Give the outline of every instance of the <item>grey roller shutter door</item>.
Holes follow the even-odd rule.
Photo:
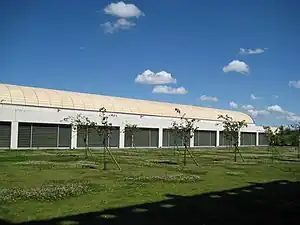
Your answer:
[[[216,146],[216,142],[217,138],[216,139],[217,133],[216,131],[211,131],[211,145],[209,146]]]
[[[58,131],[58,125],[54,124],[33,124],[32,127],[32,147],[49,147],[49,148],[53,147],[57,147]]]
[[[87,137],[85,137],[86,135],[86,129],[88,128],[77,128],[77,147],[85,147],[85,143],[84,139]],[[86,141],[87,143],[88,145],[88,136]]]
[[[128,128],[125,128],[125,142],[124,146],[127,147],[132,147],[132,140],[131,133],[130,133]],[[133,138],[136,139],[136,135],[137,131],[136,133],[135,131],[134,136]]]
[[[169,133],[167,129],[163,129],[163,146],[169,146]]]
[[[89,147],[101,147],[105,146],[103,144],[103,136],[99,136],[95,129],[93,129],[89,128],[88,131],[88,140],[87,142]]]
[[[257,138],[256,133],[251,133],[251,145],[255,146],[257,141]]]
[[[31,146],[31,124],[29,123],[19,123],[18,130],[18,147],[23,148],[30,148]]]
[[[134,134],[134,147],[158,147],[158,143],[159,133],[158,129],[138,128],[137,127],[137,131]],[[132,147],[132,142],[131,135],[127,128],[125,128],[125,147]]]
[[[259,133],[259,145],[269,145],[268,137],[267,137],[265,133]]]
[[[59,125],[59,146],[57,147],[71,147],[71,136],[72,132],[71,128],[72,129],[70,125]]]
[[[109,142],[109,146],[112,147],[119,147],[120,130],[120,127],[112,127],[112,129]]]
[[[103,135],[99,135],[96,130],[92,128],[88,128],[88,136],[86,141],[88,147],[96,147],[94,148],[100,147],[104,147],[103,139]],[[112,147],[119,147],[120,129],[120,127],[112,127],[111,133],[109,141],[109,146]],[[84,139],[86,133],[84,129],[83,128],[77,130],[77,147],[85,147]],[[105,144],[108,145],[108,139],[106,136],[105,140]]]
[[[216,132],[214,131],[195,131],[194,136],[194,146],[216,146]]]
[[[219,145],[222,146],[229,146],[230,144],[229,140],[226,139],[223,131],[222,130],[219,134]]]
[[[163,146],[168,146],[173,147],[177,145],[177,146],[181,146],[185,145],[183,143],[183,139],[179,137],[179,136],[174,133],[172,129],[164,129],[163,132]],[[190,146],[190,142],[188,142],[187,145]]]
[[[150,141],[149,136],[150,138],[149,129],[145,128],[138,128],[137,132],[135,134],[135,138],[134,142],[136,147],[150,147]]]
[[[163,129],[163,146],[168,146],[173,147],[177,145],[180,146],[184,145],[183,144],[181,139],[175,135],[172,129]]]
[[[11,136],[11,123],[9,122],[0,122],[0,148],[10,148]]]
[[[242,132],[241,133],[241,145],[256,145],[256,133]]]
[[[159,141],[159,130],[157,129],[151,129],[150,131],[151,147],[158,147]]]

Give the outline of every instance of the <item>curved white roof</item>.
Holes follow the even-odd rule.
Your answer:
[[[4,104],[12,104],[30,106],[52,107],[61,109],[94,110],[98,111],[101,107],[105,107],[108,112],[124,113],[170,117],[178,117],[174,109],[178,108],[185,113],[188,118],[192,118],[206,120],[218,120],[217,118],[220,114],[225,115],[227,114],[235,120],[244,120],[248,123],[254,123],[251,117],[245,113],[234,111],[209,108],[187,105],[174,104],[161,102],[149,101],[107,96],[56,90],[21,86],[5,84],[0,84],[0,101]]]

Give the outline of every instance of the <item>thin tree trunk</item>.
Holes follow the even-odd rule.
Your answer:
[[[235,146],[234,151],[234,162],[238,161],[237,160],[237,150]]]
[[[106,170],[107,169],[106,154],[106,150],[107,146],[106,148],[105,137],[103,140],[104,151],[103,154],[103,170]]]
[[[184,152],[184,166],[186,166],[186,156],[187,150],[187,146],[188,145],[184,144],[185,149]]]

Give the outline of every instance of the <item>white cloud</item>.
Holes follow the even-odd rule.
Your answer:
[[[252,110],[255,108],[251,105],[242,105],[242,108],[246,110]]]
[[[238,108],[238,104],[232,101],[230,103],[229,101],[229,106],[232,108],[237,109]]]
[[[172,88],[174,87],[164,86],[156,86],[154,87],[152,92],[155,93],[172,94],[187,94],[188,92],[184,87]]]
[[[267,107],[267,109],[270,113],[271,112],[285,113],[285,111],[278,105],[274,105],[272,106]]]
[[[254,96],[256,95],[252,94],[250,96],[252,100],[255,100],[262,99],[262,97]]]
[[[210,96],[202,95],[200,98],[201,101],[216,101],[214,102],[218,101],[218,98],[216,97]]]
[[[123,18],[119,19],[114,23],[110,22],[107,22],[101,25],[103,28],[104,26],[104,32],[107,33],[111,34],[119,30],[127,30],[135,26],[136,24],[130,21]]]
[[[283,108],[278,105],[275,105],[267,107],[267,110],[270,112],[280,113],[281,115],[276,117],[276,119],[284,119],[288,121],[295,122],[300,122],[300,116],[296,115],[296,113],[284,110]]]
[[[137,18],[145,14],[138,8],[138,7],[133,4],[127,4],[122,1],[121,1],[117,3],[111,3],[104,8],[104,12],[107,14],[111,14],[110,15],[122,18],[128,18],[135,17]]]
[[[244,62],[237,60],[232,60],[234,61],[230,62],[227,66],[223,67],[223,72],[227,73],[230,72],[234,72],[243,73],[241,74],[249,73],[249,66]]]
[[[291,116],[286,116],[286,119],[289,121],[298,123],[299,121],[300,123],[300,116],[293,115]]]
[[[292,87],[296,88],[300,88],[300,80],[296,80],[298,81],[289,81],[289,86]]]
[[[280,97],[277,95],[273,95],[274,98],[278,99]]]
[[[176,79],[169,73],[165,71],[160,71],[162,72],[155,73],[150,70],[146,70],[141,74],[138,75],[135,80],[136,83],[145,84],[155,84],[153,85],[162,84],[166,84],[177,83]]]
[[[239,54],[245,55],[260,54],[265,52],[266,48],[260,48],[252,49],[248,49],[240,48]]]
[[[270,114],[271,113],[266,110],[258,110],[250,109],[246,111],[248,112],[247,113],[253,117],[261,116],[265,116]]]

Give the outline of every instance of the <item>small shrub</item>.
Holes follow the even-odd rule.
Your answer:
[[[187,175],[181,174],[179,175],[174,175],[156,176],[137,176],[125,177],[124,180],[127,181],[131,181],[150,182],[168,182],[173,183],[171,182],[180,183],[194,183],[198,181],[200,181],[200,176],[194,175]]]
[[[61,183],[55,182],[51,184],[46,184],[39,187],[26,189],[22,188],[0,189],[0,203],[13,202],[17,200],[26,200],[49,201],[53,201],[70,197],[78,196],[86,193],[91,191],[90,185],[86,182]]]
[[[22,162],[17,162],[14,164],[25,166],[35,166],[51,168],[97,168],[97,166],[94,162],[88,161],[80,161],[73,163],[61,163],[49,161],[20,161]]]
[[[230,171],[226,172],[227,175],[232,176],[242,176],[243,174],[244,173],[233,171]]]

